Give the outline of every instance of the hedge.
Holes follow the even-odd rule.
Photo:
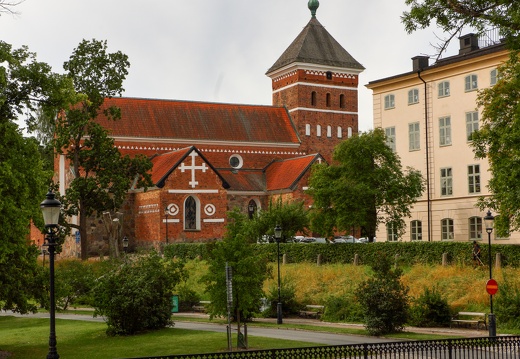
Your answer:
[[[359,255],[359,264],[370,265],[377,261],[381,252],[396,257],[400,265],[426,264],[437,265],[442,263],[442,253],[447,253],[448,263],[454,265],[472,265],[472,242],[381,242],[362,244],[354,243],[334,244],[314,244],[280,243],[280,255],[286,254],[289,263],[307,262],[316,263],[318,254],[321,254],[321,263],[353,263],[355,254]],[[207,259],[214,245],[214,243],[192,243],[172,244],[165,246],[164,251],[165,256],[189,259]],[[495,261],[495,253],[501,253],[502,266],[520,267],[520,246],[511,244],[492,244],[492,260]],[[277,247],[276,242],[266,244],[253,244],[258,252],[258,255],[264,256],[271,261],[276,261]],[[488,243],[481,242],[481,258],[485,265],[488,261]]]

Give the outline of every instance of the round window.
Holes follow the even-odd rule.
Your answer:
[[[236,169],[241,168],[243,164],[242,156],[235,154],[229,158],[229,162],[230,166]]]

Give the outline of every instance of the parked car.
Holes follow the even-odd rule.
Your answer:
[[[348,236],[339,236],[334,238],[333,243],[365,243],[363,242],[351,235],[346,235]]]

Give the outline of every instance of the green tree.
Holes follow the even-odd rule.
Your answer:
[[[280,198],[270,201],[268,208],[259,212],[249,221],[244,223],[245,230],[243,234],[249,239],[254,242],[266,235],[272,240],[274,237],[274,229],[278,224],[282,229],[282,242],[285,242],[299,232],[303,232],[308,228],[309,222],[308,214],[303,201],[284,201]]]
[[[224,239],[217,243],[210,256],[208,274],[202,278],[206,285],[206,291],[210,297],[211,303],[209,310],[211,316],[227,316],[227,292],[225,267],[226,263],[232,268],[233,302],[231,313],[237,321],[239,333],[241,318],[248,319],[253,317],[258,312],[261,305],[261,299],[264,295],[263,290],[263,284],[266,278],[271,274],[266,259],[258,256],[248,239],[243,233],[248,220],[245,215],[236,210],[228,213],[229,221]]]
[[[25,138],[15,122],[22,119],[29,123],[34,119],[35,110],[40,107],[42,111],[53,111],[62,105],[70,91],[70,82],[62,76],[52,73],[49,65],[36,61],[36,55],[24,47],[15,50],[7,43],[0,41],[0,214],[0,225],[5,229],[0,240],[0,307],[5,310],[11,309],[23,313],[36,309],[31,299],[41,300],[42,286],[36,279],[40,277],[40,268],[36,261],[38,254],[37,248],[29,242],[27,237],[32,218],[36,224],[43,225],[39,205],[49,185],[52,173],[44,171],[38,148],[37,141],[32,138]]]
[[[487,28],[499,28],[501,37],[507,39],[511,46],[518,48],[520,44],[519,34],[520,30],[520,3],[516,0],[504,0],[500,1],[482,0],[405,0],[405,4],[410,6],[410,10],[403,13],[402,21],[408,33],[421,29],[427,28],[434,24],[447,34],[439,46],[439,55],[445,50],[450,41],[461,33],[464,28],[470,28],[482,33]]]
[[[108,325],[107,334],[112,335],[131,335],[148,330],[153,330],[163,328],[171,324],[172,297],[176,284],[181,282],[183,263],[178,261],[162,259],[160,255],[154,252],[149,255],[145,255],[121,262],[114,260],[113,268],[97,279],[97,284],[93,290],[93,302],[95,310],[94,315],[104,317]]]
[[[410,206],[414,204],[423,191],[424,183],[422,176],[419,171],[408,168],[407,173],[403,173],[399,157],[386,145],[383,130],[377,129],[353,137],[341,143],[335,150],[333,157],[334,163],[330,165],[324,164],[317,164],[313,169],[309,183],[309,192],[314,200],[313,209],[311,213],[311,227],[315,231],[331,237],[335,231],[348,231],[352,228],[360,228],[369,238],[373,238],[379,224],[391,222],[398,233],[403,233],[405,225],[404,218],[410,216]]]
[[[87,229],[87,218],[92,215],[100,216],[103,212],[117,211],[121,206],[129,189],[134,185],[138,188],[150,186],[151,182],[149,171],[152,165],[148,158],[140,155],[133,158],[123,156],[114,145],[114,141],[109,135],[108,131],[95,121],[101,113],[114,121],[121,117],[120,108],[103,106],[105,98],[121,95],[123,91],[122,83],[126,76],[129,63],[126,55],[120,52],[108,53],[106,42],[93,40],[89,41],[83,40],[75,50],[69,60],[65,62],[64,67],[73,83],[77,93],[76,100],[71,106],[66,108],[64,115],[58,116],[55,129],[54,147],[57,153],[65,155],[71,166],[73,178],[61,199],[65,215],[79,215],[79,225],[70,225],[80,231],[81,239],[81,258],[85,260],[88,256]]]
[[[477,158],[488,159],[492,176],[488,183],[488,187],[492,195],[488,197],[480,197],[478,204],[481,209],[489,208],[499,213],[495,225],[497,234],[501,236],[507,236],[511,231],[520,229],[520,149],[518,145],[520,138],[520,114],[518,110],[520,106],[520,63],[517,51],[513,52],[508,62],[499,68],[499,78],[495,86],[483,90],[479,93],[477,102],[479,106],[483,108],[481,119],[482,126],[473,136],[472,145]]]
[[[370,334],[377,336],[390,333],[402,331],[408,319],[409,301],[408,292],[408,288],[403,285],[400,279],[402,275],[402,270],[398,268],[392,268],[392,260],[385,254],[381,253],[377,262],[372,266],[373,276],[359,285],[355,293],[358,299],[361,304],[366,328]]]

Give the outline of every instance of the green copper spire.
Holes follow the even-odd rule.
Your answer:
[[[319,1],[317,0],[309,0],[308,4],[308,8],[312,11],[311,12],[312,17],[316,17],[316,12],[319,6]]]

